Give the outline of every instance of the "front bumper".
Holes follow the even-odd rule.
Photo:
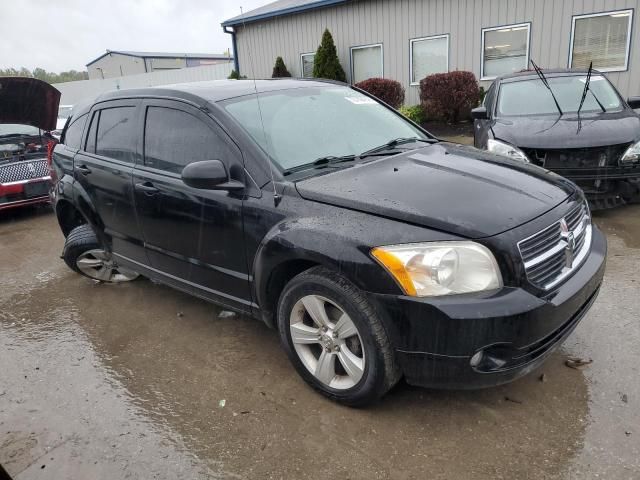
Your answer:
[[[584,191],[586,197],[589,201],[592,210],[608,208],[639,200],[640,196],[640,165],[636,164],[629,166],[610,166],[599,168],[569,168],[557,169],[551,168],[552,171],[573,181]]]
[[[370,299],[382,313],[396,351],[396,357],[408,383],[433,388],[471,389],[493,386],[514,380],[538,367],[569,335],[588,311],[597,296],[604,274],[607,245],[603,234],[594,226],[591,252],[581,267],[566,281],[545,297],[538,297],[520,288],[505,288],[490,295],[458,296],[430,298],[370,294]]]

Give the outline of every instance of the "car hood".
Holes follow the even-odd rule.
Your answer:
[[[519,226],[545,213],[562,202],[576,191],[572,183],[538,167],[498,157],[470,147],[441,143],[296,182],[297,190],[303,198],[400,220],[470,238],[479,238],[492,236]]]
[[[560,118],[551,116],[514,117],[497,119],[492,128],[495,138],[522,148],[556,149],[597,147],[629,143],[640,139],[640,117],[631,110],[626,109],[618,112],[581,114],[581,122],[575,114],[566,114]]]
[[[56,126],[58,109],[61,93],[49,84],[33,78],[15,77],[0,77],[0,123],[7,124],[21,124],[30,125],[45,130],[54,130]]]

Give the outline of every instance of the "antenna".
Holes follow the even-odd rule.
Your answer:
[[[254,87],[260,120],[265,144],[268,142],[264,125],[263,117],[260,102],[259,94],[256,81],[253,61],[253,57],[251,51],[251,42],[247,41],[247,46],[249,57],[252,79]],[[281,200],[281,196],[278,195],[276,188],[273,171],[273,168],[270,160],[268,160],[270,175],[273,187],[273,192],[274,206],[277,207]],[[242,6],[240,6],[240,10],[242,19],[243,31],[246,35],[246,24]],[[248,36],[247,40],[249,40]]]

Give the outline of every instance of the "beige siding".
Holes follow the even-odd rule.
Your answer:
[[[329,28],[334,38],[341,63],[350,79],[350,47],[368,44],[382,43],[384,52],[384,77],[399,80],[407,91],[407,103],[418,103],[418,86],[410,86],[409,40],[413,38],[450,33],[450,70],[469,70],[480,77],[481,47],[481,29],[508,24],[531,22],[530,56],[543,68],[567,68],[572,19],[572,15],[633,8],[634,12],[629,71],[609,73],[609,77],[625,96],[640,95],[640,43],[639,14],[640,0],[355,0],[345,4],[266,20],[236,27],[239,63],[242,74],[261,78],[270,77],[276,56],[282,56],[290,72],[295,76],[301,76],[300,54],[316,51],[324,28]]]
[[[89,79],[94,79],[111,78],[142,73],[146,73],[144,59],[115,53],[110,53],[100,59],[87,67],[88,71]]]

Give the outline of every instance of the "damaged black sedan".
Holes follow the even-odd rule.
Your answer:
[[[634,97],[625,101],[605,76],[594,70],[537,70],[506,75],[496,79],[487,92],[483,106],[473,110],[475,146],[507,157],[537,165],[570,179],[583,189],[593,209],[602,209],[640,200],[640,116],[632,109],[640,107],[640,97]]]
[[[480,388],[511,381],[539,366],[571,333],[596,299],[605,269],[606,239],[592,222],[582,191],[571,182],[538,167],[458,145],[441,142],[391,108],[355,88],[329,81],[280,80],[204,82],[106,93],[94,103],[75,110],[54,153],[56,214],[66,239],[63,258],[70,268],[97,281],[116,282],[132,280],[139,274],[261,320],[278,331],[283,348],[301,377],[323,395],[349,405],[365,405],[382,396],[403,377],[412,384],[440,388]]]

